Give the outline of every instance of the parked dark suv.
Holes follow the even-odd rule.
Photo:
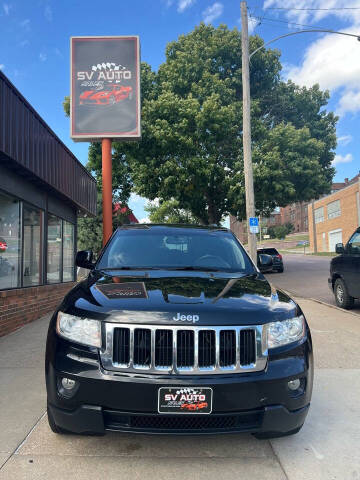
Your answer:
[[[250,259],[242,246],[229,230],[216,227],[153,225],[138,225],[121,226],[113,235],[95,264],[90,251],[77,252],[77,265],[91,269],[87,279],[79,283],[68,293],[50,321],[46,352],[46,377],[49,425],[55,433],[71,432],[103,434],[107,430],[149,433],[200,434],[251,432],[261,439],[298,433],[303,424],[310,405],[313,377],[313,357],[310,331],[300,307],[283,292],[270,285]]]
[[[271,247],[273,248],[264,248],[258,249],[258,255],[260,254],[264,254],[269,255],[272,257],[273,261],[272,271],[275,271],[281,273],[284,271],[284,268],[282,256],[277,250],[278,249]]]
[[[360,298],[360,228],[358,228],[351,237],[345,247],[342,243],[336,244],[336,253],[341,254],[332,259],[330,265],[330,271],[329,286],[334,293],[336,302],[337,305],[342,308],[349,309],[353,306],[355,298]]]

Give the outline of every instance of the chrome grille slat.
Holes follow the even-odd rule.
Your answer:
[[[261,371],[266,367],[267,358],[266,342],[263,333],[263,325],[249,326],[224,326],[220,327],[206,326],[178,326],[139,324],[104,323],[106,344],[100,354],[102,365],[105,371],[109,371],[129,373],[174,374],[186,375],[207,374],[244,373],[251,371]],[[129,352],[120,352],[116,350],[127,343],[125,338],[129,338]],[[120,335],[120,331],[129,333]],[[128,359],[128,363],[123,363],[124,359]]]

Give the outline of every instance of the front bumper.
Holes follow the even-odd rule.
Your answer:
[[[48,340],[46,363],[46,378],[49,408],[57,425],[63,429],[78,433],[104,433],[107,429],[128,432],[166,434],[203,434],[248,432],[285,433],[296,429],[303,424],[309,408],[311,398],[313,378],[313,360],[310,334],[301,342],[295,346],[277,348],[269,357],[266,369],[259,372],[216,375],[199,375],[195,376],[126,374],[105,371],[95,353],[88,352],[50,333]],[[184,414],[158,414],[158,392],[160,387],[211,387],[213,391],[213,406],[211,414],[184,413]],[[58,389],[58,381],[64,376],[78,381],[76,392],[72,398],[63,398]],[[302,388],[296,393],[289,390],[288,381],[300,378]]]
[[[258,433],[284,433],[293,431],[302,426],[305,420],[310,404],[295,411],[289,411],[282,405],[271,406],[258,410],[238,412],[233,414],[189,415],[185,414],[180,416],[168,415],[132,413],[115,410],[106,410],[99,406],[89,405],[83,405],[72,411],[63,410],[49,404],[49,408],[56,424],[65,430],[78,433],[104,434],[106,430],[137,433],[190,435],[191,434],[209,434],[249,432]]]

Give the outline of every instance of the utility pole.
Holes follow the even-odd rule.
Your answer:
[[[242,40],[242,77],[243,99],[243,144],[244,166],[246,205],[246,210],[249,252],[252,259],[255,264],[257,263],[257,243],[256,234],[250,232],[249,221],[249,217],[255,217],[255,208],[254,195],[253,174],[251,148],[251,128],[250,105],[250,85],[249,62],[249,50],[248,27],[247,5],[245,1],[241,1]]]

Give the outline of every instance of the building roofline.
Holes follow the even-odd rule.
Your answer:
[[[334,192],[324,196],[316,200],[314,200],[314,206],[315,206],[317,202],[327,199],[330,197],[335,195],[347,189],[355,186],[360,184],[360,177],[358,177],[358,181],[354,181],[353,183],[349,184],[348,184],[344,187]],[[312,206],[312,202],[310,201],[308,205],[308,206]]]
[[[4,81],[13,91],[31,112],[49,133],[84,171],[95,184],[96,182],[95,178],[91,174],[66,145],[62,141],[57,135],[39,114],[31,105],[28,100],[24,97],[16,87],[1,70],[0,72],[0,78],[4,80]]]

